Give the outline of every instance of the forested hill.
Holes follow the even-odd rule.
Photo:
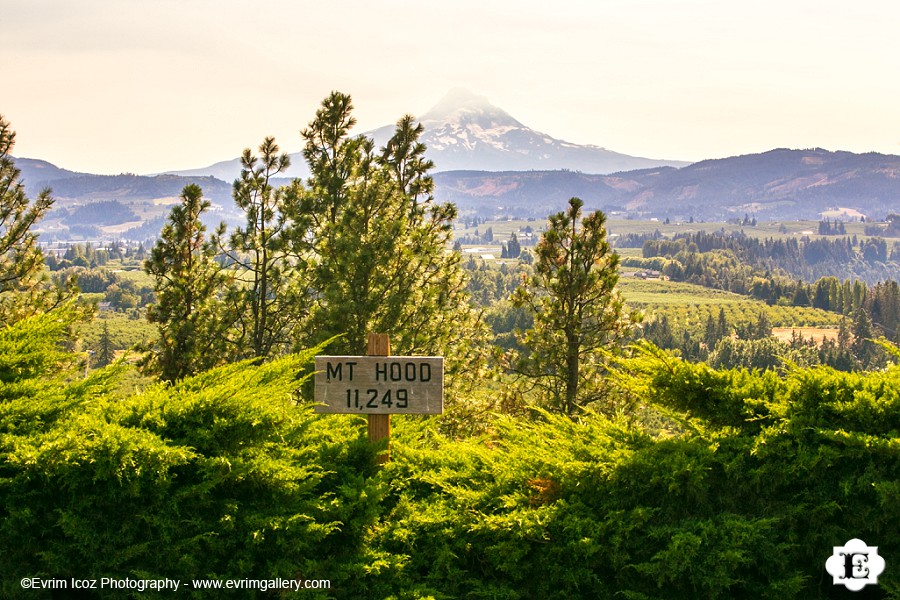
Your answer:
[[[818,219],[824,216],[874,217],[878,219],[895,210],[900,197],[900,156],[868,153],[833,152],[821,149],[799,150],[777,149],[768,152],[699,162],[682,168],[664,167],[597,176],[575,171],[452,171],[435,173],[436,199],[455,202],[463,213],[474,212],[482,216],[543,216],[562,209],[570,197],[581,197],[589,210],[602,209],[634,216],[679,219],[720,220],[752,214],[761,220]],[[192,182],[201,185],[206,196],[229,210],[232,184],[212,177],[166,175],[144,176],[129,174],[106,176],[75,173],[35,159],[16,159],[30,195],[36,195],[42,187],[51,186],[56,197],[85,202],[114,199],[124,202],[176,196],[182,187]]]
[[[143,176],[130,173],[114,175],[100,175],[76,172],[61,168],[46,161],[26,158],[16,158],[15,163],[26,186],[26,193],[31,197],[36,197],[43,188],[52,187],[54,197],[62,199],[76,200],[81,203],[112,200],[129,201],[177,197],[185,185],[195,183],[203,188],[205,196],[217,202],[231,204],[231,183],[222,181],[212,177],[190,177],[171,175]]]
[[[763,220],[818,219],[825,213],[843,209],[845,214],[880,218],[895,208],[900,197],[900,156],[869,153],[832,152],[821,149],[799,150],[777,149],[768,152],[699,162],[679,169],[666,167],[604,175],[593,175],[570,171],[490,172],[464,171],[437,173],[435,179],[441,199],[455,201],[463,210],[469,209],[485,215],[505,214],[543,216],[550,210],[558,210],[572,195],[584,199],[588,208],[659,218],[718,220],[752,214]]]

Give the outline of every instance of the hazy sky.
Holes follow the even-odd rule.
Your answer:
[[[353,95],[360,132],[393,122],[404,113],[423,114],[454,86],[480,93],[530,127],[570,142],[597,144],[619,152],[656,158],[695,160],[762,151],[777,147],[812,147],[900,154],[900,4],[894,0],[569,0],[305,1],[269,0],[257,3],[217,0],[0,0],[0,111],[18,132],[15,155],[47,159],[64,168],[97,173],[149,172],[200,167],[235,156],[273,134],[285,150],[296,151],[301,145],[299,134],[325,96],[334,89]]]

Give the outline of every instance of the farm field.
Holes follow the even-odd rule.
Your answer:
[[[85,347],[89,349],[96,349],[99,344],[104,325],[107,325],[113,348],[117,349],[117,356],[136,345],[154,340],[158,334],[156,325],[149,323],[143,311],[133,311],[127,313],[112,311],[99,311],[96,317],[82,328],[82,337]]]
[[[111,269],[117,275],[124,280],[130,281],[139,287],[145,286],[151,288],[154,286],[155,282],[153,277],[144,271],[142,267],[138,268],[131,267],[119,268],[112,266]]]
[[[622,276],[619,280],[619,289],[629,307],[642,310],[646,321],[666,314],[673,331],[688,331],[692,336],[702,332],[710,316],[714,319],[718,317],[720,310],[724,311],[727,322],[733,326],[742,326],[759,321],[760,315],[764,313],[774,328],[786,328],[788,340],[792,328],[832,329],[837,327],[841,317],[837,314],[814,308],[776,305],[770,306],[764,302],[729,292],[711,289],[687,283],[653,279],[645,280]],[[810,333],[805,333],[803,337],[809,337]]]
[[[667,305],[732,304],[747,300],[745,297],[731,292],[707,288],[698,285],[661,279],[643,279],[627,276],[621,276],[618,283],[619,290],[629,303],[636,307]]]
[[[665,237],[671,238],[678,234],[721,231],[728,233],[741,232],[749,237],[782,239],[803,237],[818,238],[832,238],[836,236],[822,236],[818,235],[819,221],[760,221],[755,225],[742,225],[734,223],[710,222],[697,222],[693,223],[675,222],[667,224],[662,222],[613,219],[609,219],[606,226],[613,241],[617,235],[630,234],[651,234],[658,230]],[[861,238],[866,238],[865,231],[866,223],[856,221],[844,222],[847,237],[855,235]],[[890,244],[898,238],[885,238]],[[483,227],[491,226],[487,222]]]
[[[798,327],[784,328],[773,328],[772,333],[773,337],[783,342],[790,342],[794,335],[798,335],[805,339],[812,339],[817,345],[826,340],[838,340],[838,328]]]

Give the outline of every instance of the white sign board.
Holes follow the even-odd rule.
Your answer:
[[[443,357],[369,356],[316,356],[315,361],[315,401],[320,404],[314,410],[319,413],[391,414],[439,414],[443,412]]]

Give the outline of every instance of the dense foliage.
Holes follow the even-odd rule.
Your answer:
[[[900,451],[900,368],[865,374],[843,374],[827,369],[794,370],[782,379],[773,372],[720,371],[672,358],[650,347],[620,366],[619,386],[650,403],[641,424],[591,415],[575,420],[543,413],[512,417],[487,417],[485,435],[455,439],[436,433],[440,420],[396,419],[391,462],[380,470],[359,418],[314,415],[296,396],[296,373],[315,351],[256,365],[239,363],[123,398],[109,391],[120,367],[98,371],[76,384],[67,375],[68,355],[56,346],[70,318],[59,311],[20,322],[0,332],[0,537],[4,597],[46,597],[19,589],[20,577],[299,577],[332,579],[329,597],[666,598],[825,598],[834,590],[823,566],[833,547],[859,536],[889,558],[900,553]],[[896,569],[883,573],[876,592],[900,594]]]
[[[395,354],[444,355],[448,374],[466,373],[472,381],[486,364],[486,330],[469,300],[459,254],[449,250],[456,211],[454,205],[436,202],[433,197],[432,162],[424,158],[425,147],[419,140],[424,128],[408,115],[400,119],[393,134],[379,151],[371,139],[350,134],[355,122],[351,98],[336,91],[326,98],[307,128],[302,131],[311,177],[279,186],[276,179],[291,163],[271,136],[263,141],[256,157],[249,148],[243,152],[241,177],[234,182],[233,198],[246,218],[244,226],[230,231],[223,222],[207,245],[201,218],[209,205],[196,185],[186,187],[145,267],[154,278],[157,300],[147,315],[161,326],[156,356],[164,379],[176,380],[219,363],[244,358],[270,359],[295,349],[328,341],[331,354],[363,354],[367,333],[389,333]]]
[[[297,198],[292,217],[306,246],[311,287],[315,298],[304,334],[298,337],[302,344],[317,343],[335,335],[343,335],[331,345],[335,353],[363,354],[368,332],[389,333],[395,354],[443,354],[453,371],[472,366],[479,354],[476,342],[481,339],[481,326],[469,304],[458,253],[448,252],[456,213],[455,205],[436,202],[433,196],[434,183],[429,172],[435,165],[425,157],[425,147],[420,140],[424,128],[408,115],[398,120],[393,134],[379,151],[371,138],[349,135],[355,120],[350,96],[335,91],[324,102],[304,132],[304,154],[312,174],[303,190],[295,185],[290,193]]]
[[[887,257],[884,240],[870,239],[855,243],[850,238],[805,240],[754,239],[745,236],[701,232],[672,239],[648,239],[643,245],[643,258],[628,258],[623,261],[626,265],[657,269],[662,275],[674,281],[692,282],[711,288],[726,290],[760,299],[771,305],[815,308],[844,315],[853,320],[868,319],[872,326],[865,337],[883,336],[896,342],[900,340],[900,286],[896,281],[896,264],[886,265]],[[856,273],[854,265],[861,262],[884,266],[878,273],[886,280],[873,284],[857,279],[840,280],[832,275],[822,276],[809,284],[811,273],[801,267],[828,263],[825,273],[841,272]],[[855,357],[865,367],[871,366],[870,355]],[[808,280],[791,279],[783,275],[786,271]]]
[[[295,401],[296,373],[317,349],[254,367],[242,362],[215,370],[173,386],[157,385],[138,395],[116,399],[110,391],[120,367],[98,371],[86,380],[68,384],[67,355],[55,348],[70,319],[65,313],[39,316],[0,331],[0,523],[2,596],[22,595],[18,580],[24,576],[69,578],[130,577],[295,577],[299,572],[340,579],[344,563],[359,549],[366,524],[377,507],[373,486],[374,454],[351,421],[320,421]]]

